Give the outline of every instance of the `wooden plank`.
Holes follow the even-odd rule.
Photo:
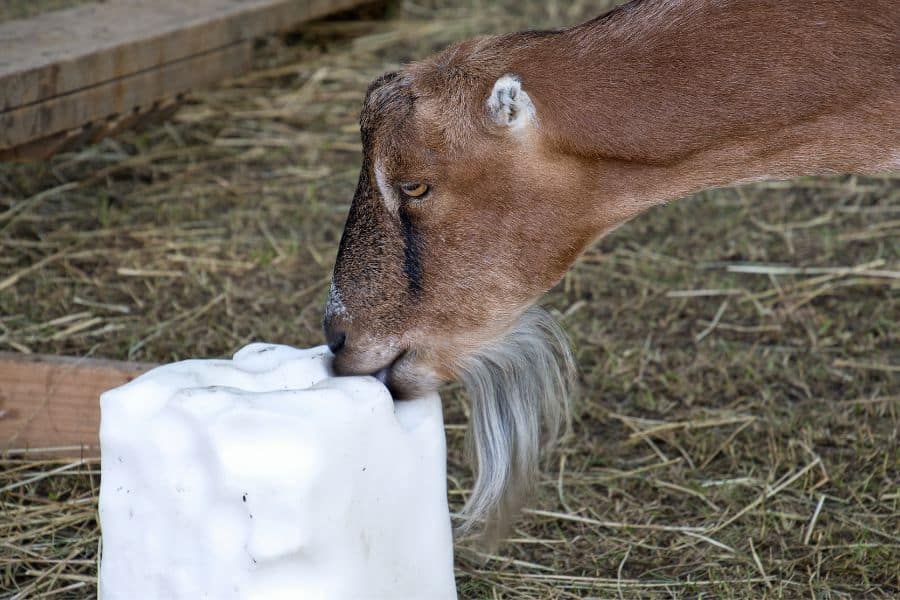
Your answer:
[[[124,78],[131,78],[129,85],[155,79],[139,79],[142,73],[226,49],[270,33],[286,30],[301,22],[364,4],[366,0],[109,0],[101,3],[82,5],[69,10],[47,13],[34,18],[0,23],[0,115],[65,95],[77,93]],[[92,120],[109,117],[108,103],[101,110],[82,109],[78,116]],[[133,93],[142,105],[157,99],[158,87]],[[27,141],[6,133],[0,148]],[[39,131],[35,137],[44,137],[60,131]],[[66,122],[65,130],[85,124]],[[174,95],[177,90],[164,87],[165,95]],[[41,122],[63,123],[63,119],[45,119]],[[18,131],[35,132],[28,127],[18,127]]]
[[[184,92],[194,87],[211,84],[235,73],[249,69],[252,59],[252,41],[246,40],[222,49],[133,74],[34,104],[0,113],[0,148],[10,148],[44,136],[49,132],[65,131],[114,114],[126,114],[158,98]]]
[[[99,408],[100,393],[126,383],[155,365],[150,364],[91,359],[0,353],[0,452],[12,449],[67,448],[54,453],[74,456],[98,454]]]
[[[88,125],[74,130],[69,130],[43,137],[6,149],[0,149],[0,162],[18,162],[44,160],[59,152],[74,150],[87,143],[95,143],[106,136],[113,136],[128,129],[145,127],[160,123],[172,116],[182,104],[181,97],[160,100],[146,107],[142,107],[101,121],[95,121]]]
[[[72,9],[43,14],[31,19],[9,21],[0,24],[0,110],[2,111],[222,47],[238,41],[251,39],[361,4],[360,0],[110,0],[106,2],[78,6]]]

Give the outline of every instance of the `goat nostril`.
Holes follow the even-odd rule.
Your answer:
[[[347,323],[343,319],[334,317],[326,314],[323,320],[323,328],[327,345],[333,354],[337,354],[345,347],[347,338],[347,329],[343,326]]]
[[[346,339],[346,333],[342,331],[329,329],[326,334],[329,350],[334,354],[336,354],[344,347]]]

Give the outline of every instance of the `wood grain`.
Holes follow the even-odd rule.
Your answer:
[[[0,148],[9,148],[46,136],[47,132],[58,132],[81,126],[114,114],[127,114],[153,103],[156,99],[185,92],[198,87],[212,84],[224,78],[249,69],[252,57],[252,43],[249,39],[215,51],[122,77],[38,103],[0,113]]]
[[[21,449],[64,448],[53,455],[99,455],[99,397],[102,392],[126,383],[154,366],[150,364],[92,359],[0,353],[0,450]]]
[[[367,0],[110,0],[0,24],[0,150],[130,110],[177,93],[248,69],[249,61],[233,60],[235,48],[247,48],[254,38],[292,28],[299,23],[356,6]],[[193,77],[172,79],[165,74],[186,66]],[[199,60],[221,65],[221,72],[206,72]],[[104,98],[104,102],[94,105],[93,98]]]

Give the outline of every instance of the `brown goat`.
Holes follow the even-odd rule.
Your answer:
[[[596,19],[568,29],[524,32],[464,41],[429,59],[382,76],[369,87],[360,119],[364,154],[359,181],[342,238],[325,315],[325,333],[335,354],[334,367],[341,374],[377,374],[399,398],[415,395],[447,379],[461,378],[468,388],[472,405],[471,440],[479,473],[464,513],[463,531],[484,522],[488,538],[496,538],[522,503],[536,478],[542,421],[545,441],[553,439],[564,410],[571,364],[565,339],[553,321],[533,306],[590,243],[652,206],[706,188],[811,174],[880,172],[900,168],[900,3],[890,0],[636,0]]]

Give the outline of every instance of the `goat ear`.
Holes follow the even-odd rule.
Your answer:
[[[530,97],[524,89],[518,76],[511,74],[506,74],[499,78],[495,83],[486,103],[486,110],[491,120],[498,126],[513,130],[520,130],[534,123],[536,118],[535,107]]]

